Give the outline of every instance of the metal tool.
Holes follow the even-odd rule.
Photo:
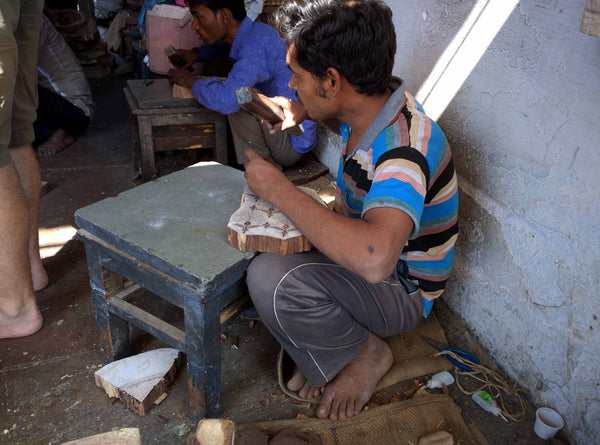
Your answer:
[[[475,364],[479,364],[480,360],[474,356],[466,352],[461,350],[439,342],[433,340],[423,336],[420,337],[433,347],[437,349],[452,363],[458,368],[467,372],[471,372],[473,369],[466,364],[445,353],[444,355],[444,351],[448,351],[452,352],[458,356],[463,358]]]

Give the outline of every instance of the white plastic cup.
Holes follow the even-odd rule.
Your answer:
[[[536,410],[536,420],[534,426],[534,430],[537,435],[538,436],[543,439],[548,439],[553,438],[558,431],[564,426],[564,421],[561,415],[553,409],[547,407],[543,407]]]

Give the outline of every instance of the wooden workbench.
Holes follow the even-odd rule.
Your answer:
[[[184,149],[212,148],[215,161],[227,165],[226,116],[201,106],[194,98],[173,98],[168,79],[138,79],[127,81],[127,87],[123,89],[130,111],[130,127],[139,149],[139,156],[134,156],[136,168],[140,168],[144,181],[152,179],[156,176],[155,152]]]

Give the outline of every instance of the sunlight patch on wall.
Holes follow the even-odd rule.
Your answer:
[[[465,81],[506,21],[517,4],[519,0],[478,0],[469,16],[457,34],[441,56],[416,96],[417,100],[422,103],[427,113],[432,119],[436,120],[440,117]]]
[[[39,232],[40,254],[42,259],[53,256],[69,241],[74,238],[77,231],[75,227],[68,225],[63,226],[59,226],[51,228],[40,228]]]

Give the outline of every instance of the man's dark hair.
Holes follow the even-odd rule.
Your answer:
[[[323,78],[329,66],[335,68],[353,85],[358,87],[358,92],[369,95],[374,94],[383,94],[390,84],[396,49],[396,37],[390,8],[381,0],[284,0],[276,15],[275,26],[288,45],[294,44],[297,63],[317,78]]]
[[[198,5],[201,5],[206,7],[214,12],[216,17],[216,12],[221,9],[228,9],[232,12],[233,16],[236,20],[241,21],[246,17],[246,12],[245,5],[243,0],[185,0],[186,4],[190,7]]]

